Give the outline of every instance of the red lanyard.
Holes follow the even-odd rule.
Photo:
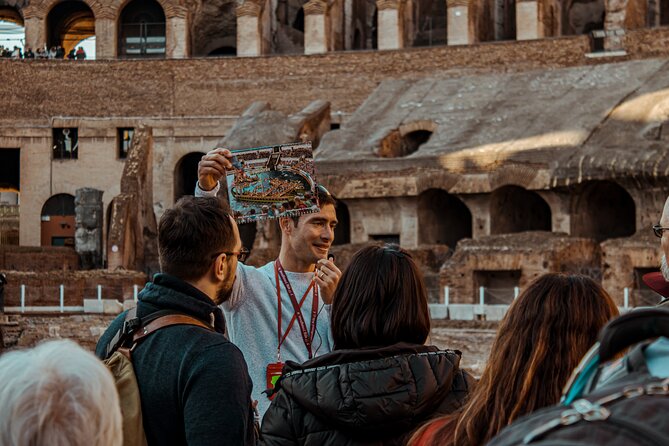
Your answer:
[[[316,325],[318,310],[318,289],[313,280],[302,297],[299,303],[298,303],[291,285],[278,258],[275,262],[275,275],[278,303],[278,346],[277,355],[280,356],[280,349],[296,319],[299,324],[303,340],[310,359],[313,357],[312,348],[312,344],[316,329]],[[294,314],[285,332],[281,337],[282,331],[281,326],[282,318],[281,293],[280,288],[279,279],[280,277],[287,291],[294,309]],[[308,333],[304,318],[301,309],[306,297],[313,288],[313,295],[310,328]]]

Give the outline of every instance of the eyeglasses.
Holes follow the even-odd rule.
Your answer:
[[[654,233],[658,238],[662,238],[663,234],[663,232],[669,230],[669,228],[663,227],[660,225],[658,224],[651,227]]]
[[[217,257],[222,254],[224,254],[227,256],[236,256],[239,262],[244,263],[247,259],[249,255],[249,250],[243,247],[237,252],[218,252],[212,255],[210,259],[214,259]]]

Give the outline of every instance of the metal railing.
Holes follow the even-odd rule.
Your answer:
[[[66,296],[67,288],[64,284],[60,284],[52,290],[45,291],[43,286],[39,286],[29,287],[24,284],[18,286],[19,296],[19,305],[7,306],[3,309],[5,313],[43,313],[102,312],[95,309],[102,306],[94,306],[89,309],[87,305],[87,301],[95,300],[101,303],[105,299],[116,300],[120,305],[119,299],[124,300],[122,295],[119,295],[117,286],[112,288],[113,291],[105,293],[105,287],[99,284],[95,286],[95,297],[88,298],[84,297],[81,305],[66,305]],[[39,290],[41,296],[50,295],[53,291],[53,296],[58,298],[58,305],[45,305],[37,303],[30,305],[30,301],[35,299],[30,299],[29,292],[31,288],[35,288]],[[133,287],[133,300],[136,302],[138,298],[139,286],[135,284]],[[5,294],[10,287],[5,286]],[[88,296],[92,296],[89,290]],[[57,301],[53,299],[54,303]]]

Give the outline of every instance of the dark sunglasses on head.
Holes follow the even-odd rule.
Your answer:
[[[214,259],[219,256],[219,255],[224,254],[227,256],[236,256],[239,262],[243,262],[242,263],[246,261],[249,255],[249,250],[245,248],[242,247],[238,252],[218,252],[212,255],[211,258]]]

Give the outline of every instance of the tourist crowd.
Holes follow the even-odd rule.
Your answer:
[[[15,46],[11,49],[0,45],[0,57],[4,58],[19,59],[58,59],[79,60],[83,60],[87,58],[86,52],[83,47],[73,48],[66,54],[65,49],[61,46],[56,46],[49,48],[39,48],[34,51],[28,46],[23,52],[19,47]]]
[[[218,148],[205,155],[199,165],[196,197],[184,197],[160,219],[158,238],[161,272],[141,291],[137,307],[116,317],[99,340],[95,354],[100,360],[131,358],[136,377],[142,407],[130,405],[123,393],[118,398],[109,367],[69,341],[51,341],[27,351],[10,352],[0,356],[0,445],[130,445],[139,425],[149,445],[441,445],[528,444],[584,424],[588,431],[544,444],[667,444],[665,416],[669,391],[669,350],[666,339],[652,340],[626,354],[624,347],[668,333],[669,311],[663,308],[620,317],[613,299],[592,279],[578,274],[547,274],[536,278],[512,303],[499,327],[485,368],[478,380],[460,367],[461,352],[432,346],[426,284],[411,254],[396,245],[370,246],[357,252],[343,273],[328,254],[337,221],[335,200],[321,185],[317,189],[321,212],[280,219],[281,245],[278,258],[259,268],[243,265],[246,253],[228,206],[216,197],[224,171],[231,168],[231,152]],[[669,199],[655,232],[669,255]],[[558,418],[523,426],[562,404]],[[603,426],[615,426],[609,437],[592,434]],[[610,405],[627,403],[624,420]],[[655,411],[646,409],[642,417],[636,408],[655,404]],[[589,391],[600,399],[591,402]],[[633,331],[622,323],[635,323]]]

